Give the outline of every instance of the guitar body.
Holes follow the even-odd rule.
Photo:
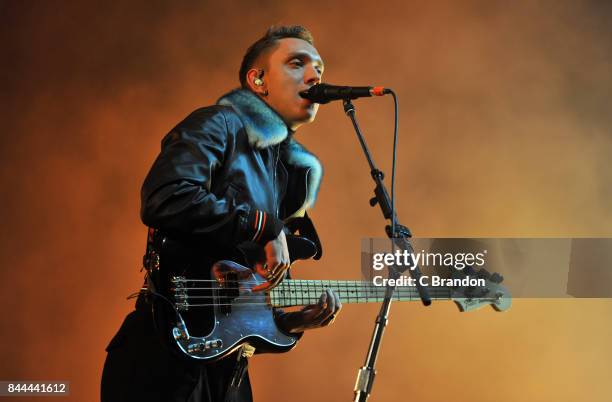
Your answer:
[[[168,345],[182,357],[210,362],[224,358],[245,344],[255,347],[258,353],[279,353],[288,351],[296,345],[298,336],[281,332],[275,322],[273,309],[267,292],[253,292],[252,288],[266,281],[259,274],[235,261],[225,260],[210,264],[179,243],[163,238],[161,242],[159,261],[156,268],[148,269],[147,284],[152,303],[154,319],[163,343]],[[303,258],[314,254],[316,247],[307,239],[295,237],[290,242],[296,256]]]

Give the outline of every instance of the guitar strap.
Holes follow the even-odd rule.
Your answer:
[[[318,261],[321,257],[323,252],[321,243],[316,230],[312,221],[306,212],[303,217],[297,217],[286,223],[287,226],[292,233],[299,232],[300,236],[305,237],[315,243],[317,250],[316,254],[312,258]]]
[[[157,237],[158,231],[152,227],[148,227],[147,234],[147,242],[145,252],[143,256],[143,268],[150,272],[151,271],[159,269],[159,265],[160,261],[158,252],[159,246],[157,243]]]

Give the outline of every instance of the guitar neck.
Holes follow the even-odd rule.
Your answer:
[[[321,295],[326,289],[330,289],[337,293],[342,303],[361,303],[380,302],[384,299],[386,288],[374,285],[370,282],[362,281],[330,280],[285,280],[269,292],[270,302],[274,307],[285,307],[309,305],[317,303]],[[393,295],[393,301],[421,301],[416,287],[405,287],[397,287]],[[431,298],[435,300],[451,300],[451,291],[447,288],[429,288]]]

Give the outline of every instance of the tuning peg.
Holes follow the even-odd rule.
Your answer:
[[[475,298],[484,297],[489,291],[490,290],[485,287],[467,287],[465,290],[465,296],[471,298]]]
[[[501,283],[503,280],[503,276],[497,273],[493,273],[490,277],[489,280],[495,283]]]
[[[452,279],[463,279],[465,275],[464,274],[462,271],[454,269],[452,269],[451,274]]]
[[[472,276],[476,275],[476,271],[474,270],[472,266],[468,266],[462,270],[463,274],[467,276]]]
[[[478,279],[479,278],[486,279],[486,280],[490,279],[491,275],[486,269],[480,269],[477,274]]]

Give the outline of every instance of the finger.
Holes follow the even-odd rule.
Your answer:
[[[278,268],[277,269],[278,265],[277,263],[275,264],[271,264],[268,271],[269,274],[268,279],[271,280],[276,277]]]
[[[268,281],[271,283],[271,287],[274,287],[278,285],[284,278],[284,272],[280,273],[282,274],[275,276],[277,277],[273,277]]]
[[[341,303],[339,297],[336,293],[331,290],[328,290],[330,299],[333,299],[333,303],[329,303],[330,305],[328,309],[326,309],[326,313],[328,313],[319,326],[327,326],[333,324],[336,318],[338,311],[342,308]]]
[[[280,264],[280,262],[275,258],[273,258],[267,261],[269,271],[273,276],[277,270]]]
[[[283,278],[286,270],[285,266],[283,264],[279,264],[270,270],[271,275],[270,278],[275,280],[279,277]]]
[[[285,271],[290,268],[290,263],[288,259],[282,257],[278,259],[278,263],[275,268],[277,273],[281,271]]]
[[[284,279],[285,273],[283,270],[280,274],[275,275],[270,273],[271,274],[266,275],[266,277],[267,281],[263,283],[258,285],[251,290],[255,292],[260,291],[267,290],[271,289],[275,287]]]
[[[327,295],[324,291],[316,304],[305,306],[302,311],[310,316],[309,319],[312,323],[319,324],[321,321],[321,317],[324,313],[327,305]]]
[[[318,304],[322,310],[323,309],[327,306],[327,293],[325,292],[323,292],[320,297],[319,300]]]
[[[279,263],[277,267],[277,273],[283,271],[281,272],[287,271],[290,267],[290,265],[288,261],[284,261],[284,262]]]
[[[268,281],[270,281],[273,277],[273,275],[271,271],[267,266],[267,264],[264,264],[265,268],[265,269],[262,270],[262,276]]]
[[[336,316],[335,315],[331,315],[328,319],[321,324],[321,326],[328,326],[334,323]]]
[[[323,323],[324,327],[330,325],[334,323],[337,316],[342,307],[342,304],[339,296],[336,292],[332,292],[335,302],[335,308],[333,312],[326,322]]]
[[[333,311],[334,306],[332,305],[334,302],[333,297],[334,296],[330,294],[330,290],[326,290],[323,294],[326,300],[325,305],[321,306],[322,308],[321,312],[317,318],[319,325],[323,325],[333,314],[334,310]]]
[[[267,274],[267,269],[266,264],[256,263],[254,267],[255,272],[259,275],[263,277],[265,277]]]
[[[334,294],[332,290],[331,289],[327,289],[326,291],[327,295],[328,305],[326,310],[331,314],[335,313],[336,307],[336,299]]]
[[[280,263],[276,263],[270,271],[271,272],[271,276],[274,277],[278,276],[281,271],[282,271],[283,267],[284,266]]]
[[[341,309],[342,307],[342,304],[339,296],[338,293],[334,292],[333,293],[335,297],[336,307],[334,313],[335,316]]]
[[[252,288],[252,292],[256,292],[265,291],[271,288],[272,284],[268,281],[265,282],[262,282],[262,283]]]
[[[285,269],[278,269],[275,273],[274,275],[275,279],[279,279],[279,281],[285,278],[287,270]]]
[[[326,310],[324,310],[318,317],[317,322],[318,320],[318,325],[320,325],[322,326],[327,324],[330,320],[334,318],[334,316],[333,312],[330,312]]]

